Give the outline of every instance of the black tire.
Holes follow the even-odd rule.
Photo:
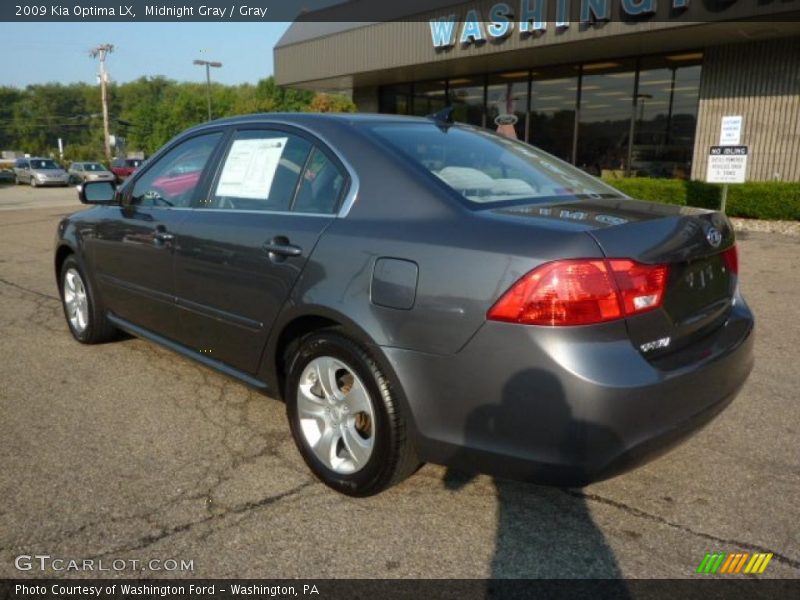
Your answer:
[[[59,290],[62,306],[67,324],[74,338],[79,342],[85,344],[96,344],[109,341],[116,337],[117,331],[107,318],[102,304],[79,262],[74,255],[70,255],[64,260],[59,277]],[[74,270],[79,276],[86,295],[88,316],[85,327],[82,331],[71,322],[67,304],[65,300],[65,279],[69,270]]]
[[[29,181],[29,185],[33,188],[36,188],[37,186],[36,180],[34,176],[32,174]]]
[[[388,380],[378,365],[361,345],[336,330],[325,330],[305,337],[289,351],[285,395],[289,423],[294,440],[306,464],[319,479],[334,490],[350,496],[362,497],[376,494],[403,480],[419,468],[420,464],[410,439],[407,421],[401,406],[397,401]],[[298,392],[301,375],[312,360],[321,357],[330,357],[342,362],[354,371],[366,389],[374,415],[374,444],[371,455],[362,468],[352,473],[342,474],[332,469],[318,458],[303,434],[298,413]]]

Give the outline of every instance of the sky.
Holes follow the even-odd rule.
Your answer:
[[[80,82],[95,84],[99,62],[88,55],[90,48],[108,42],[116,47],[107,60],[107,68],[112,80],[123,83],[144,76],[160,75],[180,81],[205,81],[204,67],[192,65],[192,60],[199,58],[222,62],[224,67],[211,70],[212,81],[228,84],[254,83],[273,74],[273,47],[290,24],[279,22],[239,23],[208,22],[145,23],[0,23],[0,86],[24,87],[29,84],[53,82],[65,83]]]

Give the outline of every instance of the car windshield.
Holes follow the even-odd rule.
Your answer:
[[[138,159],[128,159],[125,164],[127,167],[136,168],[140,167],[143,161],[144,160]]]
[[[53,169],[57,169],[61,168],[52,160],[31,160],[30,165],[32,169],[42,170]]]
[[[618,191],[555,157],[526,144],[503,137],[488,131],[467,126],[440,126],[433,122],[429,123],[388,123],[369,127],[378,137],[432,173],[470,202],[478,204],[568,198],[580,196],[609,197],[621,196]]]
[[[87,163],[84,165],[84,169],[88,171],[104,171],[106,170],[104,166],[98,163]]]

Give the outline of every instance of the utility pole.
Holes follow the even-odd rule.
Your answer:
[[[212,114],[211,110],[210,69],[211,67],[218,68],[222,67],[222,62],[208,61],[197,59],[192,62],[195,65],[205,66],[206,73],[207,93],[208,120],[212,120]]]
[[[106,159],[110,164],[112,158],[111,153],[109,123],[108,100],[107,90],[108,76],[105,66],[105,61],[108,54],[114,52],[114,46],[111,44],[102,44],[89,51],[92,58],[99,58],[99,75],[101,90],[103,120],[104,134],[104,143]]]

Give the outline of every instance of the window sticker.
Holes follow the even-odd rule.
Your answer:
[[[288,140],[287,136],[282,138],[235,140],[227,157],[216,191],[216,196],[222,196],[263,200],[268,200],[276,170]]]

